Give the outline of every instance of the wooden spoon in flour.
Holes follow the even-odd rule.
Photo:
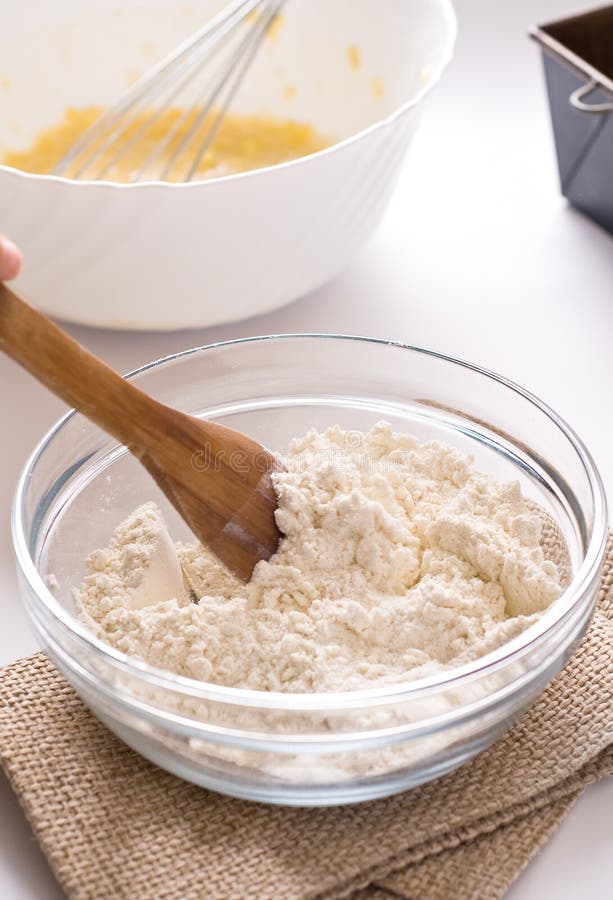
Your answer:
[[[157,401],[120,376],[41,313],[35,310],[4,285],[0,283],[0,348],[44,384],[55,394],[125,445],[144,466],[199,540],[208,547],[238,578],[248,581],[258,560],[269,558],[276,551],[280,535],[274,516],[278,501],[271,480],[271,472],[280,467],[276,458],[259,444],[233,429],[184,414]]]

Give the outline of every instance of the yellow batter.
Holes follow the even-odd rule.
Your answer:
[[[271,117],[230,114],[224,120],[212,144],[199,164],[195,179],[209,179],[270,166],[314,153],[330,145],[311,125],[291,120],[278,120]],[[59,124],[42,132],[31,148],[22,152],[4,154],[1,163],[32,173],[49,174],[78,138],[104,111],[97,107],[69,108]],[[103,152],[95,165],[81,177],[92,177],[125,147],[125,152],[103,176],[105,180],[127,182],[170,132],[183,114],[182,110],[173,108],[168,110],[128,147],[130,141],[146,122],[150,114],[144,113],[133,121],[109,151]],[[212,120],[205,121],[190,143],[189,148],[179,155],[164,179],[170,181],[182,181],[195,157],[200,137],[210,130]],[[156,181],[165,162],[170,160],[175,150],[195,122],[198,112],[192,112],[181,125],[145,177]],[[69,177],[75,174],[75,170],[62,173]]]

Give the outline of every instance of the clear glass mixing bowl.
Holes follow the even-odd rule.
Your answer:
[[[131,659],[94,638],[74,616],[71,589],[80,582],[87,553],[106,544],[113,528],[142,501],[156,499],[178,539],[189,538],[185,527],[146,474],[126,450],[78,414],[67,415],[42,442],[28,464],[18,486],[13,515],[13,534],[23,598],[35,631],[47,653],[97,717],[130,746],[159,765],[195,783],[238,797],[292,805],[326,805],[371,799],[409,788],[459,766],[502,734],[562,667],[586,629],[595,602],[606,537],[606,507],[602,484],[589,453],[569,427],[550,409],[517,386],[474,366],[409,346],[352,337],[287,335],[223,343],[186,352],[149,365],[130,376],[141,387],[168,404],[240,429],[274,450],[284,448],[292,436],[338,423],[346,428],[366,430],[381,418],[423,440],[440,439],[471,452],[479,468],[502,480],[519,480],[526,496],[541,505],[556,522],[568,546],[573,575],[566,590],[537,623],[509,643],[475,663],[427,679],[366,691],[313,695],[264,693],[216,686],[179,677]]]

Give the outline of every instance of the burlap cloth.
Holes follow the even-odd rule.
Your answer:
[[[613,772],[613,542],[610,538],[598,607],[587,635],[573,659],[528,712],[503,739],[462,768],[436,781],[393,798],[344,808],[320,809],[281,809],[232,800],[192,786],[154,767],[123,745],[89,714],[74,692],[41,653],[10,666],[0,673],[0,758],[43,849],[68,897],[80,900],[225,900],[229,898],[268,900],[355,898],[370,900],[399,897],[414,900],[488,900],[499,897],[546,840],[587,784]]]

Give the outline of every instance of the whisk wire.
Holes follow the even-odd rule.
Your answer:
[[[151,153],[144,161],[140,167],[133,175],[131,181],[138,181],[144,174],[163,153],[170,144],[175,136],[192,116],[194,110],[207,94],[209,89],[206,85],[199,95],[198,102],[191,107],[186,108]],[[176,95],[174,91],[172,96],[160,110],[159,109],[154,119],[159,119],[164,113]],[[159,176],[163,178],[166,173],[167,165]],[[183,140],[182,146],[186,146],[186,139]],[[202,70],[203,66],[199,66],[198,73]],[[222,45],[221,43],[216,49],[220,49]]]
[[[130,138],[122,144],[121,148],[110,161],[105,164],[96,174],[96,178],[102,178],[110,169],[124,158],[129,151],[160,119],[172,103],[195,79],[212,60],[224,47],[230,38],[230,34],[223,34],[211,48],[211,52],[207,55],[209,44],[205,44],[199,54],[200,58],[195,65],[191,66],[191,58],[186,59],[177,71],[179,75],[187,68],[187,73],[184,78],[179,81],[158,109],[151,108],[142,124]],[[86,165],[90,166],[107,151],[111,145],[121,137],[134,121],[133,117],[126,120],[124,115],[124,122],[122,126],[108,134],[103,145],[99,147],[95,154],[88,159]],[[161,152],[172,138],[176,129],[176,124],[162,141],[160,147]],[[145,102],[150,104],[162,94],[166,86],[162,84],[162,89],[155,95],[148,94]],[[182,123],[191,114],[188,107],[178,120]],[[132,180],[137,181],[139,176],[146,167],[146,163],[138,171],[137,175]],[[137,106],[142,107],[144,102],[140,100]]]
[[[124,135],[140,109],[152,104],[168,88],[168,83],[187,68],[189,76],[196,76],[202,67],[197,65],[190,71],[193,61],[201,57],[202,64],[206,64],[208,49],[219,47],[221,42],[244,17],[254,11],[262,0],[238,0],[210,21],[158,64],[131,89],[83,135],[81,148],[77,145],[73,148],[74,162],[81,157],[81,163],[73,174],[73,178],[80,178]],[[94,173],[92,177],[102,177],[100,173]],[[113,165],[113,160],[110,165],[105,167],[105,171]],[[164,111],[164,106],[159,110],[160,114]]]
[[[167,176],[183,152],[187,149],[205,121],[215,107],[226,86],[230,83],[230,92],[228,97],[220,107],[211,128],[197,150],[195,159],[183,181],[190,181],[197,169],[205,153],[218,131],[232,99],[252,61],[270,25],[278,13],[281,4],[278,0],[272,6],[274,10],[258,17],[234,53],[227,67],[215,83],[207,99],[201,107],[197,104],[198,113],[185,136],[164,166],[161,175],[162,180]],[[265,2],[264,6],[268,9],[271,4]],[[244,64],[240,65],[242,59]]]
[[[104,164],[95,177],[101,177],[135,144],[167,110],[170,104],[196,77],[231,38],[235,28],[266,4],[268,0],[235,0],[163,59],[132,87],[80,137],[54,168],[54,173],[60,175],[76,165],[76,169],[70,176],[75,178],[83,177],[134,124],[141,109],[147,109],[170,89],[170,94],[158,109],[154,109],[125,145],[120,148],[113,158]],[[175,85],[174,80],[187,70],[187,75]],[[239,63],[233,59],[228,76]],[[141,166],[138,175],[145,171],[146,166]],[[281,7],[283,3],[278,0],[275,6]],[[261,17],[257,15],[256,24]]]
[[[204,156],[212,144],[227,114],[229,108],[268,31],[271,26],[277,18],[283,4],[282,0],[270,5],[268,15],[264,17],[262,26],[256,30],[255,36],[241,64],[240,60],[233,79],[231,69],[229,77],[224,82],[229,85],[229,91],[223,103],[217,112],[214,122],[197,149],[195,158],[184,180],[188,182],[192,180],[197,171]],[[207,115],[201,113],[199,117],[203,123]],[[209,112],[214,104],[209,103]]]
[[[165,57],[145,74],[136,84],[131,87],[116,101],[112,107],[101,115],[81,136],[58,162],[54,168],[54,174],[62,174],[81,154],[90,145],[95,146],[95,140],[100,133],[108,133],[108,129],[132,107],[138,104],[141,98],[146,95],[162,73],[168,70],[172,63],[183,58],[194,45],[198,44],[205,31],[210,34],[216,30],[218,23],[213,19],[197,32],[193,34],[181,45]],[[242,5],[247,0],[239,0],[238,5]],[[79,177],[77,172],[73,177]]]

